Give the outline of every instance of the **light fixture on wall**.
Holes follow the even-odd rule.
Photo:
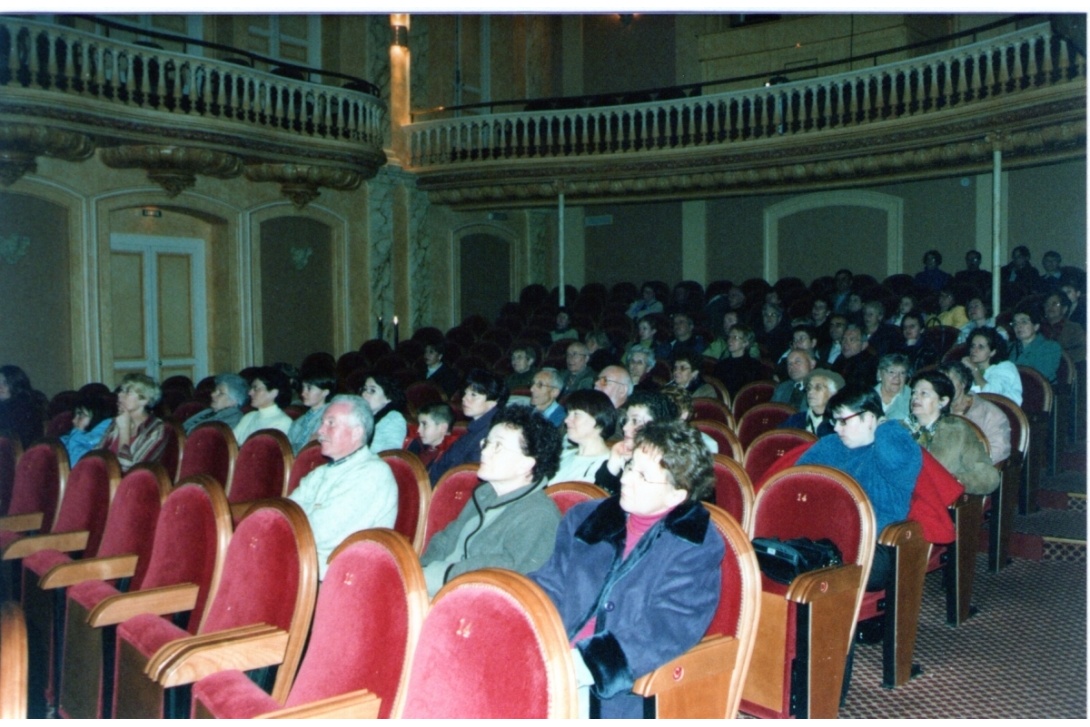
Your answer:
[[[409,14],[404,13],[398,14],[391,14],[390,19],[392,34],[391,45],[401,47],[407,47],[410,23]]]

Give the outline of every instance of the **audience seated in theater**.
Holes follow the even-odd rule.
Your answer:
[[[650,348],[641,344],[637,344],[629,349],[626,355],[626,365],[631,378],[634,382],[633,390],[650,391],[656,391],[661,387],[652,377],[651,372],[655,366],[656,360],[654,351]]]
[[[596,377],[595,371],[589,367],[589,359],[590,353],[588,347],[579,341],[575,341],[567,347],[566,354],[567,375],[565,377],[561,396],[565,396],[577,390],[593,388],[594,381]]]
[[[690,426],[695,416],[695,411],[693,405],[693,397],[682,388],[674,387],[664,387],[660,393],[672,400],[678,412],[677,420]],[[706,448],[713,454],[717,454],[719,450],[717,441],[704,432],[700,432],[700,436]]]
[[[601,466],[595,476],[595,484],[614,495],[620,493],[622,469],[632,456],[636,435],[641,428],[651,421],[676,421],[679,416],[678,408],[671,398],[659,392],[635,391],[618,415],[622,438],[611,447],[609,458]]]
[[[786,361],[786,378],[776,386],[771,399],[772,402],[787,404],[793,407],[798,411],[805,411],[807,407],[806,400],[806,380],[809,375],[817,366],[817,362],[810,350],[800,349],[795,349],[789,352]]]
[[[862,328],[864,324],[864,302],[861,294],[853,291],[848,298],[847,309],[845,315],[849,323],[856,325]]]
[[[1037,286],[1037,292],[1048,295],[1047,294],[1059,291],[1062,280],[1062,258],[1058,252],[1052,250],[1045,252],[1042,258],[1042,271],[1039,278]]]
[[[834,276],[834,292],[831,309],[833,313],[848,314],[850,299],[852,291],[854,279],[853,273],[847,269],[839,269]]]
[[[637,340],[628,346],[642,345],[652,350],[656,359],[668,361],[671,349],[670,343],[661,331],[666,327],[666,320],[662,315],[654,314],[640,320],[637,325]]]
[[[1015,339],[1010,346],[1010,360],[1017,366],[1027,366],[1041,373],[1054,387],[1057,382],[1057,374],[1061,357],[1061,349],[1058,343],[1044,337],[1040,332],[1042,318],[1040,308],[1034,305],[1015,310],[1011,321]]]
[[[846,328],[841,340],[842,353],[830,368],[840,374],[849,386],[871,388],[876,380],[877,370],[877,357],[870,351],[864,348],[862,331],[857,325],[849,324]]]
[[[933,370],[916,374],[911,381],[911,414],[902,421],[916,442],[931,453],[962,485],[968,494],[988,495],[999,486],[1000,473],[994,466],[983,444],[969,425],[959,417],[950,415],[950,406],[955,393],[954,386],[946,374]]]
[[[863,319],[864,323],[862,329],[866,348],[878,358],[899,347],[903,340],[901,330],[897,327],[884,322],[885,314],[883,303],[877,300],[868,300],[863,307]]]
[[[594,385],[594,389],[605,394],[616,409],[622,407],[634,389],[634,384],[632,378],[627,369],[619,365],[610,365],[601,369]]]
[[[118,395],[116,416],[104,434],[98,447],[108,449],[116,454],[123,474],[139,463],[158,461],[166,450],[168,431],[163,421],[151,413],[151,409],[158,403],[161,393],[159,386],[154,380],[144,374],[130,373],[123,377]]]
[[[730,298],[730,291],[734,286],[727,281],[718,280],[709,284],[707,291],[707,300],[701,314],[701,319],[710,328],[722,323],[724,313],[731,311]],[[710,355],[706,348],[704,355]]]
[[[848,320],[846,316],[840,313],[829,316],[828,334],[827,341],[824,346],[819,345],[818,357],[827,367],[833,364],[840,358],[842,351],[841,343],[843,334],[848,324]]]
[[[509,391],[513,391],[517,389],[529,389],[533,382],[541,356],[535,345],[528,343],[521,343],[516,345],[511,349],[510,360],[513,371],[506,379],[506,385]]]
[[[668,359],[673,359],[682,352],[688,352],[700,357],[707,346],[703,337],[694,333],[694,322],[691,314],[684,312],[677,312],[672,317],[674,337],[670,344]]]
[[[905,355],[898,353],[890,353],[880,358],[878,364],[878,382],[874,387],[881,400],[884,415],[888,420],[899,421],[908,417],[910,413],[911,391],[907,384],[909,377],[914,369],[910,361]]]
[[[1039,272],[1031,265],[1029,249],[1025,246],[1020,245],[1011,250],[1010,262],[1002,267],[1000,272],[1001,288],[1001,309],[1006,310],[1012,307],[1020,300],[1026,296],[1036,292],[1039,284]]]
[[[742,324],[736,324],[731,329],[727,337],[727,354],[717,362],[713,371],[713,376],[723,383],[733,398],[745,384],[765,378],[765,373],[760,361],[751,355],[751,350],[755,342],[755,336],[751,328]]]
[[[952,361],[940,365],[937,369],[950,379],[954,389],[954,395],[950,405],[950,413],[965,417],[977,425],[985,435],[989,443],[989,450],[992,463],[997,464],[1008,458],[1011,451],[1011,438],[1010,423],[1005,413],[997,406],[983,397],[973,395],[969,390],[972,384],[972,374],[964,364],[958,361]]]
[[[966,268],[954,274],[954,282],[972,288],[980,295],[987,295],[992,286],[992,276],[990,272],[979,268],[983,259],[981,253],[975,250],[969,250],[965,256]]]
[[[708,398],[718,398],[718,394],[714,387],[703,380],[700,374],[702,359],[700,355],[685,351],[681,351],[674,356],[672,369],[674,374],[672,380],[663,389],[679,388],[687,392],[693,397]]]
[[[915,275],[914,281],[917,288],[923,291],[937,292],[943,289],[952,279],[951,275],[941,269],[942,259],[941,252],[933,249],[926,252],[923,258],[924,270]]]
[[[43,435],[43,412],[37,400],[28,376],[20,367],[13,365],[0,366],[0,432],[9,432],[15,436],[25,448]]]
[[[426,345],[424,351],[424,360],[426,368],[426,380],[436,384],[448,397],[453,396],[461,384],[461,378],[458,372],[444,362],[445,348],[443,342],[433,342]]]
[[[704,295],[703,286],[692,280],[682,280],[672,290],[671,297],[665,312],[672,317],[676,314],[684,312],[691,320],[702,313],[704,304]]]
[[[250,435],[261,429],[276,429],[287,435],[293,420],[281,408],[290,405],[292,396],[289,379],[280,371],[272,367],[265,366],[252,369],[249,390],[250,404],[256,409],[246,414],[233,429],[236,440],[240,447]]]
[[[554,367],[544,367],[534,375],[530,391],[531,405],[551,423],[559,428],[564,422],[566,415],[566,409],[557,402],[562,386],[562,380],[560,374]]]
[[[616,354],[612,343],[608,335],[603,331],[589,331],[585,337],[585,341],[590,357],[587,365],[592,371],[599,372],[607,366],[619,364],[620,359]]]
[[[450,447],[457,437],[450,433],[454,418],[453,411],[449,404],[438,402],[423,406],[417,413],[418,424],[416,437],[412,439],[406,449],[417,456],[426,469]]]
[[[828,300],[823,297],[819,296],[814,298],[809,315],[803,322],[812,327],[817,338],[819,347],[827,345],[829,337],[829,327],[830,317],[832,312]]]
[[[731,329],[739,323],[739,315],[736,311],[728,310],[720,317],[721,327],[721,331],[717,338],[703,351],[703,356],[715,359],[721,359],[729,355],[728,339]]]
[[[817,337],[814,327],[803,324],[799,324],[792,327],[792,337],[790,347],[780,355],[776,363],[775,372],[775,380],[782,381],[788,378],[787,367],[787,356],[794,350],[804,350],[810,352],[812,357],[817,361]]]
[[[491,427],[493,417],[507,402],[508,392],[502,380],[492,372],[481,369],[473,369],[468,374],[462,399],[462,414],[471,421],[465,433],[440,457],[429,467],[429,476],[434,486],[445,472],[452,467],[462,464],[480,461],[481,451],[481,444]]]
[[[1086,358],[1086,333],[1082,326],[1068,319],[1069,301],[1062,291],[1056,291],[1048,295],[1044,302],[1044,319],[1041,324],[1040,333],[1049,339],[1058,343],[1063,351],[1069,355],[1074,363],[1084,362]]]
[[[790,324],[784,317],[782,308],[774,303],[765,303],[761,310],[761,326],[755,326],[755,335],[757,344],[762,347],[770,358],[776,358],[791,345],[792,331]]]
[[[589,716],[589,695],[599,700],[602,718],[641,718],[644,700],[630,692],[635,679],[681,655],[701,639],[718,606],[720,563],[724,555],[723,544],[700,501],[714,486],[712,459],[692,429],[675,422],[653,422],[635,437],[632,458],[623,473],[621,495],[575,505],[560,524],[552,556],[544,566],[530,575],[555,603],[571,642],[580,693],[581,716]]]
[[[574,339],[578,340],[578,331],[570,326],[570,314],[566,308],[559,308],[556,318],[556,327],[551,333],[551,337],[554,342],[559,340]]]
[[[1005,329],[997,327],[995,318],[991,316],[991,306],[988,298],[982,295],[975,295],[969,299],[966,308],[968,322],[961,327],[957,343],[965,343],[976,329],[984,327],[996,328],[1001,336],[1006,340],[1008,336]]]
[[[893,314],[886,319],[886,322],[900,328],[904,315],[918,309],[918,302],[916,298],[913,294],[905,294],[900,297],[898,307]]]
[[[318,430],[322,422],[323,414],[329,397],[336,387],[336,380],[330,373],[316,371],[303,377],[301,395],[302,403],[307,409],[304,414],[293,421],[288,432],[288,438],[294,454],[298,454],[301,449],[316,438]]]
[[[964,306],[965,300],[972,293],[967,293],[961,286],[951,283],[940,292],[938,298],[939,312],[928,321],[928,325],[940,325],[960,328],[968,322],[967,312]]]
[[[1087,326],[1085,306],[1081,304],[1081,299],[1085,286],[1085,274],[1080,271],[1069,269],[1064,272],[1060,288],[1070,303],[1070,308],[1068,312],[1068,319],[1079,324],[1085,330]]]
[[[66,449],[70,466],[74,466],[86,453],[98,447],[112,421],[112,417],[116,411],[116,403],[113,397],[89,391],[79,395],[73,411],[71,431],[59,437]]]
[[[455,520],[431,538],[421,558],[428,592],[431,597],[449,580],[463,573],[487,567],[499,567],[526,574],[542,566],[552,553],[560,513],[544,490],[559,465],[561,438],[557,429],[529,407],[512,405],[498,410],[485,439],[481,440],[478,476],[482,481]]]
[[[290,402],[281,406],[295,405],[300,407],[302,403],[300,394],[301,390],[301,382],[300,373],[297,367],[290,363],[284,362],[274,362],[271,366],[282,373],[286,378],[288,382],[288,388],[291,394]]]
[[[626,315],[636,320],[640,320],[646,315],[664,312],[663,305],[657,298],[654,286],[645,282],[641,290],[641,297],[632,303],[626,311]]]
[[[815,369],[806,377],[806,408],[793,414],[778,427],[803,429],[819,437],[834,433],[828,402],[844,385],[844,380],[839,374],[827,369]]]
[[[913,311],[906,314],[903,318],[900,329],[902,339],[899,344],[886,353],[899,353],[909,361],[907,367],[910,372],[918,370],[938,362],[940,355],[931,340],[923,336],[923,329],[924,319],[921,313]]]
[[[333,461],[315,469],[305,476],[289,498],[301,506],[306,515],[315,539],[320,579],[324,579],[330,554],[349,535],[359,530],[378,527],[392,528],[397,517],[398,491],[392,471],[366,444],[373,426],[373,416],[367,403],[360,397],[352,395],[337,395],[326,407],[318,434],[322,454]]]
[[[556,473],[550,480],[549,484],[570,481],[577,481],[593,483],[597,472],[610,454],[610,449],[605,440],[613,436],[616,424],[617,411],[604,393],[596,390],[576,391],[566,399],[567,416],[564,421],[566,428],[566,442],[561,452],[559,466]]]
[[[187,435],[201,424],[212,421],[222,422],[233,429],[239,423],[243,416],[242,408],[249,400],[247,381],[241,376],[231,373],[218,374],[214,379],[215,385],[211,393],[211,406],[198,412],[184,421],[182,425]]]
[[[369,446],[376,454],[391,449],[401,449],[407,434],[407,421],[404,414],[406,407],[406,400],[404,392],[396,380],[388,376],[375,374],[367,378],[360,394],[371,410],[374,417],[374,426]]]
[[[1015,364],[1007,360],[1007,345],[994,328],[979,328],[971,334],[969,341],[969,353],[961,360],[972,374],[973,382],[971,389],[972,393],[995,393],[1005,396],[1021,406],[1022,400],[1022,387],[1020,375]]]

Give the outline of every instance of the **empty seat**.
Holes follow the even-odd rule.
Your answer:
[[[432,494],[427,516],[427,524],[424,541],[420,551],[422,554],[426,550],[428,543],[433,536],[454,521],[471,498],[473,492],[480,483],[477,473],[479,465],[475,463],[468,463],[451,468],[441,476]]]
[[[230,482],[238,450],[232,429],[222,422],[207,422],[195,428],[187,438],[186,447],[180,462],[176,481],[181,481],[191,476],[205,474],[212,477],[224,487]]]
[[[406,537],[419,552],[423,552],[423,547],[428,511],[432,493],[429,475],[417,456],[407,451],[394,449],[382,451],[379,455],[390,467],[398,487],[398,510],[393,529]]]
[[[795,412],[794,408],[785,404],[767,402],[754,405],[738,420],[737,435],[744,449],[748,449],[752,442],[761,434],[776,429]]]
[[[787,452],[801,445],[816,441],[816,436],[804,430],[789,428],[766,431],[757,436],[748,446],[745,453],[743,464],[751,480],[755,484],[760,483],[768,469]]]

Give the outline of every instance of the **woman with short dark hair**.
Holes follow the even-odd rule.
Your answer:
[[[391,377],[374,373],[366,379],[361,395],[371,409],[374,416],[374,428],[369,446],[376,453],[391,449],[401,449],[407,434],[407,422],[404,415],[406,404],[406,397],[400,385]]]
[[[491,427],[492,420],[498,410],[503,408],[508,398],[508,391],[502,379],[492,372],[482,369],[472,369],[466,379],[466,383],[461,403],[463,415],[471,421],[465,433],[428,469],[433,486],[447,470],[456,465],[480,461],[480,445]]]
[[[251,370],[249,380],[250,384],[249,391],[250,403],[255,410],[245,414],[233,430],[236,441],[240,447],[254,432],[264,429],[275,429],[287,435],[292,423],[291,417],[282,410],[291,403],[293,393],[289,378],[281,371],[272,367],[264,366]]]
[[[549,484],[571,481],[594,482],[596,472],[609,457],[610,449],[605,440],[612,436],[615,428],[617,413],[608,395],[596,390],[578,390],[567,397],[565,406],[567,413],[564,422],[566,426],[566,438],[576,446],[562,449],[559,468]]]

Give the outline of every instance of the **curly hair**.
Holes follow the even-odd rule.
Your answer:
[[[971,332],[969,339],[970,344],[975,337],[983,337],[987,342],[989,347],[994,353],[991,359],[991,363],[998,363],[1007,360],[1008,356],[1008,349],[1006,341],[1001,337],[996,329],[991,327],[978,327]]]
[[[636,436],[634,447],[653,450],[662,455],[658,463],[668,474],[675,488],[687,491],[689,500],[700,500],[713,490],[715,479],[712,457],[696,429],[677,421],[653,421],[644,426]]]
[[[493,417],[492,428],[503,426],[519,431],[523,454],[536,460],[531,473],[534,481],[549,480],[555,475],[559,467],[562,439],[558,429],[530,406],[513,404],[504,407]]]
[[[158,404],[161,397],[161,390],[157,382],[149,376],[139,373],[129,373],[123,377],[119,386],[120,391],[131,391],[135,393],[146,401],[145,409],[150,412],[153,407]]]

